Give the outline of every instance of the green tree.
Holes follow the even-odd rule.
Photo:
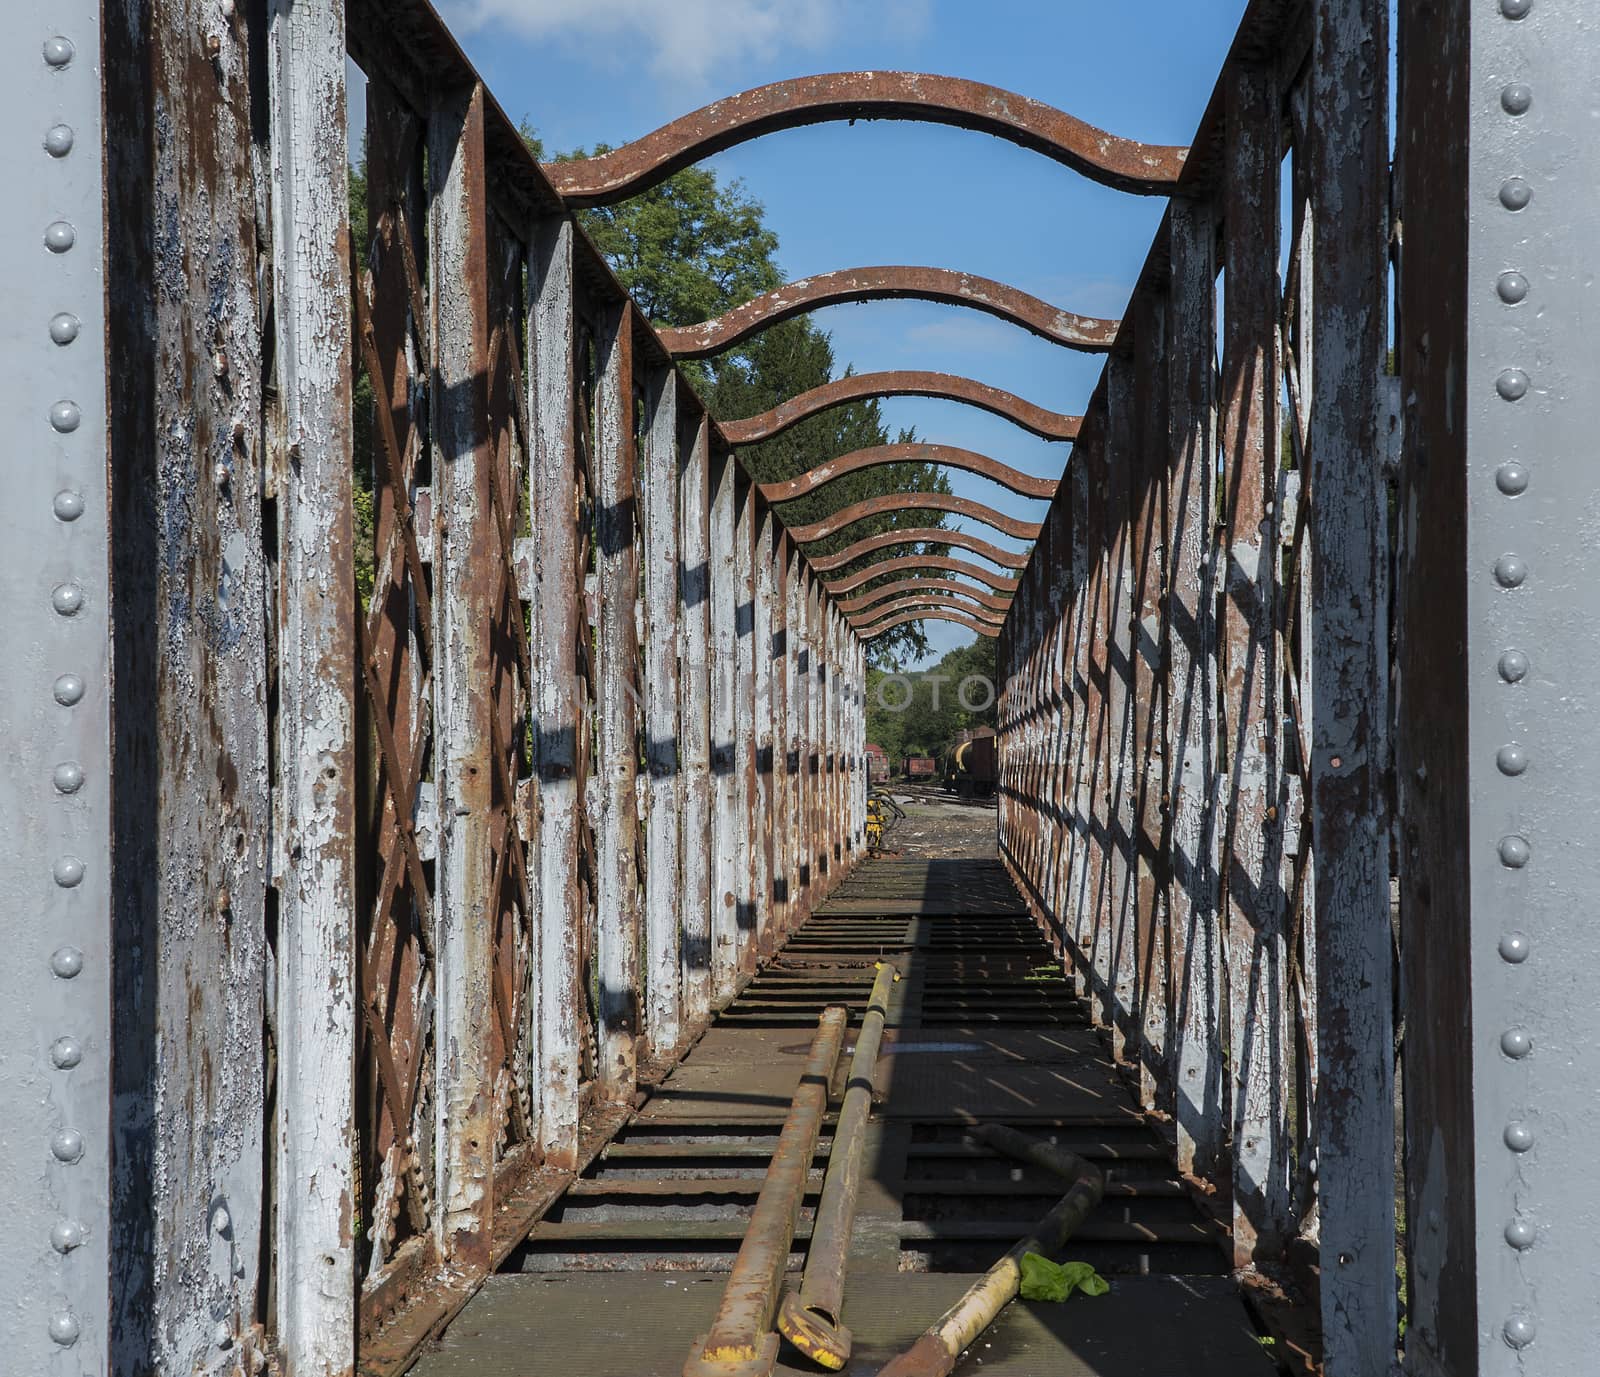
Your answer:
[[[980,636],[969,644],[952,650],[926,670],[901,675],[892,665],[869,666],[867,688],[867,739],[883,748],[891,761],[907,755],[932,755],[943,759],[961,730],[996,725],[996,705],[993,699],[998,690],[995,639]],[[968,708],[963,701],[963,685],[967,685],[965,700],[977,706]]]

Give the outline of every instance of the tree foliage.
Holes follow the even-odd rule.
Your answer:
[[[945,756],[960,730],[996,724],[996,640],[979,636],[973,643],[950,651],[928,670],[901,675],[891,667],[869,666],[867,684],[867,740],[882,747],[892,761],[908,755]],[[963,704],[963,685],[966,702],[976,705],[970,709]]]

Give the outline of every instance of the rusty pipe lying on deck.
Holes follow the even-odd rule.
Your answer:
[[[874,1075],[892,985],[900,977],[893,963],[880,962],[853,1056],[847,1087],[835,1131],[813,1229],[801,1286],[784,1297],[777,1320],[778,1331],[800,1351],[827,1369],[841,1370],[850,1356],[852,1333],[841,1321],[843,1287],[859,1185],[865,1128],[871,1113]]]
[[[684,1377],[765,1377],[775,1368],[779,1343],[772,1322],[828,1100],[830,1083],[839,1058],[849,1012],[843,1006],[829,1006],[820,1014],[817,1032],[710,1331],[696,1340],[683,1369]]]
[[[1074,1182],[1066,1195],[955,1304],[908,1349],[881,1369],[878,1377],[948,1377],[962,1353],[1019,1292],[1022,1256],[1030,1252],[1046,1255],[1057,1251],[1099,1202],[1104,1188],[1104,1174],[1098,1167],[1062,1149],[1001,1126],[983,1124],[972,1131],[971,1137],[993,1150],[1056,1173]]]

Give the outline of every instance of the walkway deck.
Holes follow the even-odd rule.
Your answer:
[[[678,1377],[692,1338],[706,1328],[756,1194],[822,1004],[845,1001],[860,1016],[879,955],[898,956],[906,973],[892,1000],[847,1289],[845,1316],[857,1339],[848,1374],[870,1374],[920,1332],[1060,1195],[1054,1180],[965,1146],[961,1128],[974,1119],[1002,1122],[1053,1139],[1101,1163],[1109,1175],[1105,1199],[1063,1255],[1093,1262],[1113,1283],[1105,1298],[1010,1306],[957,1371],[997,1377],[1265,1377],[1276,1368],[1256,1338],[1226,1267],[1216,1227],[1191,1204],[1158,1137],[1148,1127],[997,861],[878,861],[863,864],[736,1000],[416,1367],[421,1377]],[[825,1129],[792,1263],[798,1272],[829,1144]],[[795,1352],[781,1372],[818,1373]]]

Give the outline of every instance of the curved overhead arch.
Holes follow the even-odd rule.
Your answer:
[[[980,82],[921,73],[865,71],[816,75],[759,86],[708,105],[617,149],[588,159],[542,165],[548,178],[571,207],[612,204],[648,189],[686,166],[764,134],[823,122],[865,119],[913,120],[948,125],[990,134],[1042,154],[1102,184],[1137,195],[1169,192],[1182,174],[1187,148],[1151,145],[1114,136],[1045,103]]]
[[[914,555],[880,561],[846,578],[824,585],[835,599],[871,580],[892,574],[940,570],[964,575],[987,584],[997,592],[1009,595],[1015,593],[1019,581],[998,574],[975,563],[947,556]]]
[[[852,599],[835,601],[838,609],[848,615],[860,614],[875,604],[889,599],[922,592],[950,594],[970,599],[985,608],[1003,613],[1010,607],[1012,598],[993,594],[953,580],[912,577],[896,581],[873,589]]]
[[[881,445],[855,451],[831,460],[789,480],[761,484],[758,489],[767,501],[779,503],[803,496],[852,472],[899,463],[931,464],[961,470],[982,476],[1019,495],[1048,500],[1054,496],[1059,479],[1033,477],[986,455],[954,446],[913,442]]]
[[[657,331],[665,348],[677,359],[700,358],[724,351],[768,326],[827,306],[875,300],[918,299],[977,309],[1011,322],[1053,343],[1087,352],[1108,352],[1117,338],[1120,321],[1075,315],[1008,285],[989,279],[942,268],[887,265],[846,269],[797,280],[756,297],[710,321]]]
[[[748,445],[771,439],[816,414],[858,401],[897,396],[918,396],[962,402],[1011,421],[1042,439],[1053,441],[1076,439],[1082,417],[1049,411],[1012,394],[965,377],[940,372],[902,370],[850,375],[813,388],[759,415],[722,424],[723,434],[731,445]]]
[[[904,596],[889,603],[847,617],[848,622],[857,629],[870,626],[882,619],[909,610],[926,607],[939,608],[953,608],[979,621],[997,626],[1004,622],[1007,613],[970,605],[950,596],[928,592]]]
[[[1008,551],[968,532],[935,527],[897,528],[866,537],[837,553],[808,559],[811,569],[820,575],[843,568],[870,553],[903,545],[923,543],[935,543],[968,550],[1003,568],[1021,571],[1028,564],[1029,552]]]
[[[985,637],[993,638],[998,636],[1000,627],[980,622],[958,611],[939,608],[903,613],[867,628],[856,627],[856,635],[863,641],[873,640],[898,626],[912,621],[931,620],[940,620],[960,625]]]
[[[886,494],[849,505],[825,518],[807,525],[789,527],[789,535],[797,542],[806,543],[827,538],[857,521],[888,512],[910,510],[933,510],[964,516],[1019,539],[1036,540],[1042,528],[1040,524],[1009,517],[981,503],[949,494],[911,492]]]

